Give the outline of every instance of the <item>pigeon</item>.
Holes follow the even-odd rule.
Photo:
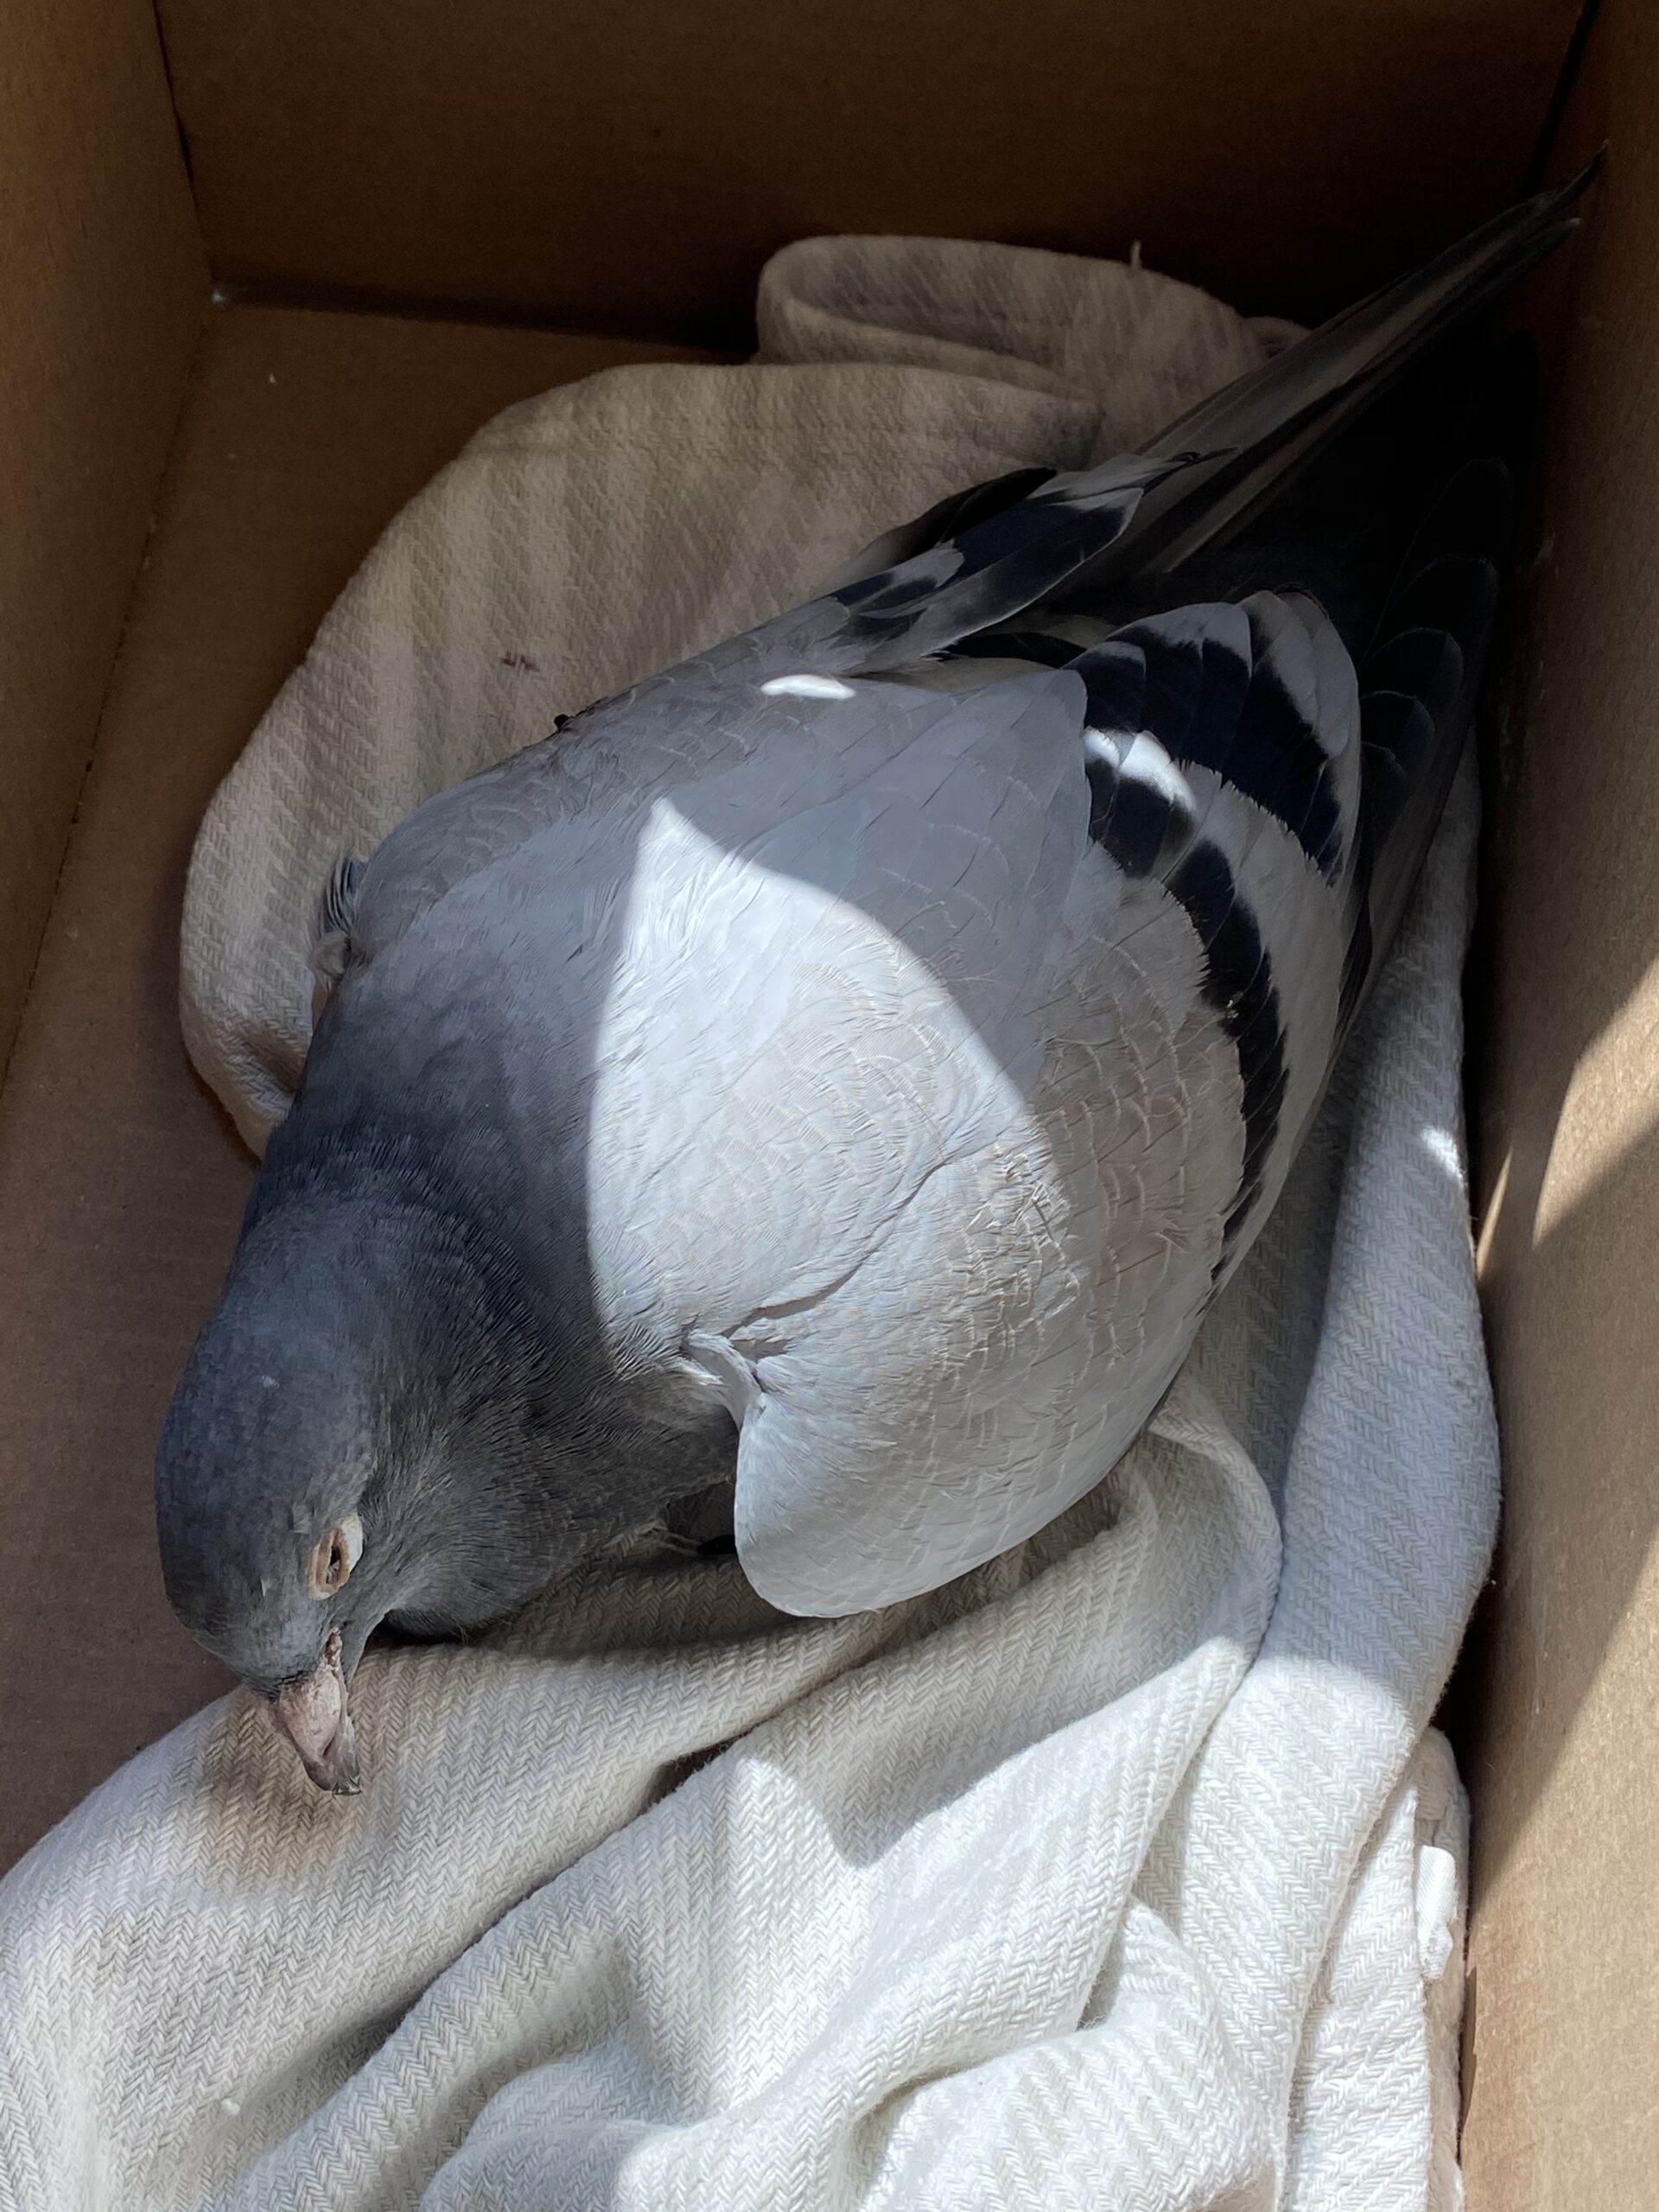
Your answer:
[[[292,1108],[269,1142],[223,1290],[172,1399],[156,1453],[156,1525],[168,1599],[188,1629],[266,1701],[319,1788],[349,1793],[360,1780],[348,1688],[369,1636],[457,1637],[512,1611],[575,1561],[726,1483],[741,1571],[782,1612],[833,1618],[926,1592],[1034,1534],[1109,1473],[1156,1411],[1208,1310],[1266,1220],[1402,916],[1470,728],[1511,529],[1520,385],[1483,325],[1499,294],[1567,235],[1587,174],[1503,215],[1195,408],[1141,450],[1081,471],[1023,470],[962,493],[870,548],[817,597],[569,718],[550,738],[424,804],[365,859],[342,859],[321,900],[314,1033]]]

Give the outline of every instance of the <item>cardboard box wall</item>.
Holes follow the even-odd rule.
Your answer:
[[[150,1532],[149,1452],[167,1395],[227,1257],[251,1168],[184,1062],[174,1010],[179,895],[199,813],[334,595],[399,503],[500,405],[614,360],[739,346],[759,263],[787,237],[836,228],[936,231],[1146,257],[1250,308],[1319,313],[1513,197],[1545,124],[1574,27],[1577,0],[1284,0],[1273,10],[1155,0],[864,0],[539,6],[531,0],[289,0],[278,9],[148,0],[13,0],[0,27],[0,1045],[12,1047],[0,1098],[0,1862],[10,1859],[116,1764],[223,1685],[165,1611]],[[1506,1451],[1505,1545],[1454,1704],[1478,1834],[1466,2152],[1475,2212],[1659,2202],[1653,1711],[1659,1672],[1654,1251],[1659,1248],[1659,899],[1654,889],[1659,759],[1649,740],[1659,645],[1659,21],[1643,0],[1608,0],[1567,116],[1567,144],[1611,137],[1612,160],[1584,238],[1536,296],[1558,338],[1551,454],[1496,775],[1473,1091],[1481,1175],[1483,1268]]]

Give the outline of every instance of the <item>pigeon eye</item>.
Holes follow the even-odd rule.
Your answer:
[[[344,1586],[362,1553],[363,1534],[360,1518],[353,1514],[327,1533],[315,1547],[308,1561],[307,1580],[312,1594],[320,1599],[332,1595]]]

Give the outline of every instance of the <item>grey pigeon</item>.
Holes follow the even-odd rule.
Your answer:
[[[317,957],[321,1004],[297,1098],[268,1147],[225,1289],[175,1393],[157,1456],[158,1531],[168,1594],[189,1629],[266,1700],[321,1787],[357,1786],[347,1684],[374,1629],[448,1636],[501,1616],[582,1555],[734,1475],[736,1549],[759,1592],[793,1614],[840,1615],[933,1588],[1033,1533],[1103,1477],[1142,1429],[1275,1198],[1414,880],[1471,720],[1510,524],[1509,408],[1490,346],[1454,350],[1471,316],[1564,237],[1580,181],[1515,210],[1197,408],[1142,452],[1077,474],[1027,471],[962,494],[876,546],[833,591],[575,716],[554,737],[431,800],[329,886]]]

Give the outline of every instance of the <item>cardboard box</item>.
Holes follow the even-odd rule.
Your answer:
[[[1585,43],[1572,0],[1288,0],[1276,5],[958,0],[535,5],[532,0],[289,0],[280,8],[149,0],[14,0],[0,29],[0,1053],[10,1050],[0,1106],[0,1862],[9,1861],[116,1764],[223,1685],[165,1609],[151,1534],[150,1450],[168,1393],[227,1258],[251,1167],[184,1060],[175,1008],[178,902],[200,810],[332,599],[394,511],[482,420],[512,400],[613,362],[741,346],[756,270],[785,238],[834,228],[948,232],[1147,257],[1251,309],[1317,314],[1433,248],[1516,194],[1535,152],[1554,171],[1605,135],[1612,157],[1583,238],[1532,294],[1551,341],[1552,439],[1496,759],[1473,1068],[1482,1264],[1508,1465],[1504,1546],[1452,1705],[1477,1819],[1465,2163],[1475,2212],[1655,2202],[1659,2136],[1649,1978],[1659,1934],[1659,1768],[1648,1746],[1659,1673],[1659,755],[1648,730],[1659,687],[1659,17],[1641,0],[1609,0]]]

